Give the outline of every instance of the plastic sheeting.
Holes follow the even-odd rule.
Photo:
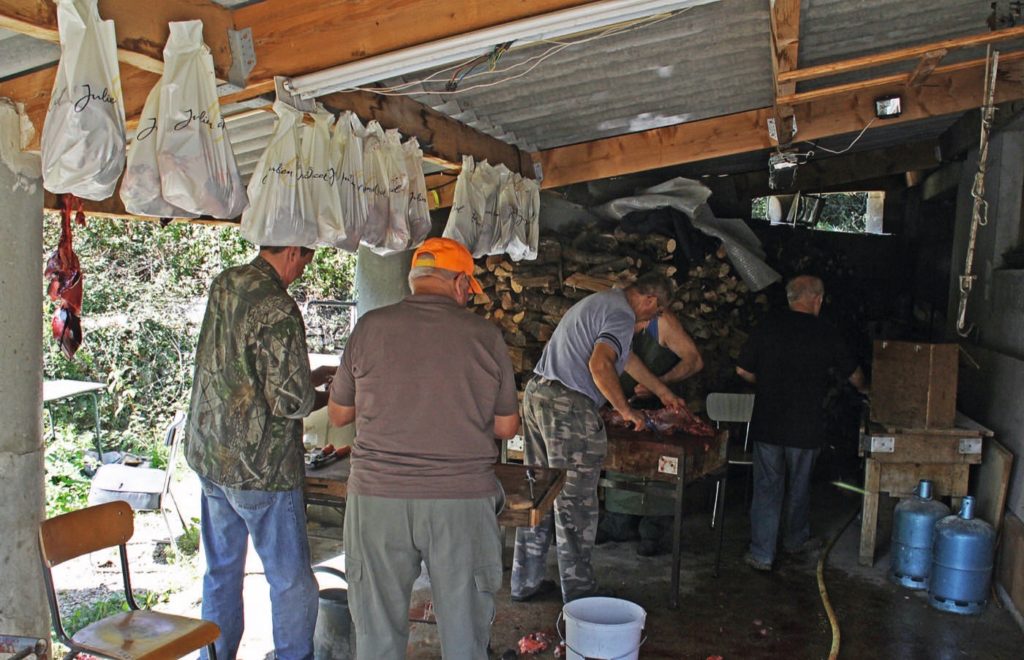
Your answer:
[[[728,219],[716,218],[707,203],[712,192],[699,181],[678,177],[639,192],[639,194],[614,200],[600,206],[594,211],[601,217],[619,222],[629,213],[639,210],[651,210],[664,207],[672,207],[686,214],[694,227],[705,234],[721,240],[731,263],[750,290],[759,291],[781,279],[781,275],[768,265],[759,239],[742,219]]]

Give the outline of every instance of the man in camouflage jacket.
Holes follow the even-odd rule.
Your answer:
[[[317,611],[317,586],[311,571],[302,491],[303,479],[302,419],[313,410],[326,404],[326,393],[314,390],[329,380],[331,367],[310,372],[303,319],[287,288],[312,260],[313,249],[294,247],[263,247],[251,263],[225,270],[213,280],[196,353],[196,363],[187,434],[186,460],[199,476],[202,488],[201,532],[207,567],[204,578],[202,617],[219,625],[222,634],[216,643],[217,657],[235,658],[244,627],[242,598],[245,558],[249,536],[262,562],[270,588],[276,658],[285,659],[312,658],[312,640]]]

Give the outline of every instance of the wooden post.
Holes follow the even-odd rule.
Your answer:
[[[865,493],[863,497],[862,523],[859,556],[859,564],[863,566],[873,566],[876,541],[878,505],[879,503],[880,465],[875,459],[867,458],[865,462]]]

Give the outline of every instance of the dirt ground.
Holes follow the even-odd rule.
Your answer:
[[[597,549],[594,559],[600,578],[617,596],[641,605],[647,611],[646,642],[640,657],[661,658],[818,658],[827,656],[831,637],[815,581],[815,559],[783,562],[771,574],[756,574],[740,561],[750,534],[743,489],[733,488],[727,510],[721,576],[712,576],[715,533],[707,527],[707,507],[701,506],[684,520],[681,599],[678,611],[667,608],[670,557],[637,558],[631,543],[610,543]],[[859,506],[859,499],[822,483],[816,488],[812,524],[825,538],[838,537],[827,570],[830,593],[843,631],[843,657],[956,657],[1017,658],[1024,639],[1021,627],[998,602],[990,602],[981,616],[965,617],[936,611],[927,605],[926,593],[903,590],[887,581],[888,551],[883,546],[873,568],[857,565],[858,521],[843,529],[843,523]],[[201,604],[202,555],[168,564],[163,554],[166,528],[159,513],[137,514],[136,534],[128,547],[135,589],[160,595],[154,609],[198,617]],[[505,657],[525,633],[541,630],[555,636],[555,621],[562,605],[558,597],[525,604],[510,603],[507,572],[496,599],[497,614],[492,631],[492,658]],[[103,552],[66,563],[54,571],[65,609],[106,597],[121,588],[115,552]],[[265,660],[274,658],[268,589],[258,557],[250,550],[246,568],[244,634],[238,657],[242,660]],[[431,622],[429,581],[424,575],[414,588],[412,612],[426,622],[412,623],[408,656],[417,660],[441,657],[436,626]],[[339,512],[311,506],[309,531],[314,562],[343,566]],[[186,519],[199,516],[198,480],[188,471],[181,473],[175,489]],[[549,578],[557,575],[553,554],[549,559]],[[693,493],[699,506],[706,497],[698,490]],[[553,657],[550,650],[538,657]]]

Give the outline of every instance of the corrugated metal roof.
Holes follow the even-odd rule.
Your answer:
[[[0,29],[0,81],[29,71],[54,64],[59,60],[60,52],[59,45],[9,31],[5,29]]]
[[[767,4],[762,0],[726,0],[694,7],[659,22],[584,43],[553,54],[527,74],[508,82],[472,90],[473,85],[488,83],[493,76],[466,78],[457,94],[417,94],[412,97],[454,117],[469,117],[468,123],[496,137],[506,136],[523,149],[548,148],[695,120],[771,105],[772,94]],[[498,68],[515,73],[527,69],[531,60],[550,50],[551,44],[540,44],[510,51],[498,61]],[[424,73],[384,82],[388,86],[425,78]],[[443,82],[426,84],[428,91],[443,89]]]
[[[497,62],[497,69],[523,76],[486,87],[496,76],[488,74],[466,77],[455,94],[438,94],[451,72],[439,73],[441,84],[408,88],[411,97],[486,133],[530,151],[560,146],[769,106],[773,98],[769,35],[769,2],[765,0],[722,0],[691,8],[648,25],[599,38],[556,52],[536,63],[554,44],[538,44],[509,51]],[[799,63],[804,67],[987,31],[991,0],[802,0]],[[225,106],[229,134],[241,170],[247,178],[270,137],[275,117],[270,112],[251,113],[252,103]],[[0,79],[54,63],[60,54],[57,45],[0,30]],[[894,126],[873,125],[851,149],[857,151],[936,137],[956,118],[942,117]],[[798,91],[912,69],[913,61],[799,84]],[[983,48],[951,52],[943,63],[984,56]],[[837,150],[849,145],[855,134],[819,141],[822,146]],[[424,79],[429,70],[381,83],[390,86]],[[249,0],[213,0],[229,9],[253,3]]]

